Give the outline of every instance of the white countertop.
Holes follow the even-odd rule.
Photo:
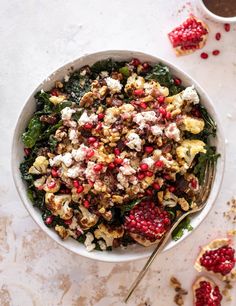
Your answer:
[[[56,305],[75,306],[114,306],[123,305],[121,301],[128,287],[144,264],[145,260],[122,264],[112,264],[96,262],[74,255],[56,244],[41,231],[27,213],[17,194],[12,180],[10,166],[10,150],[13,130],[18,116],[24,102],[37,85],[48,75],[58,67],[84,54],[101,50],[116,49],[138,50],[165,58],[184,70],[197,80],[209,94],[222,121],[226,137],[228,141],[226,171],[220,194],[211,212],[198,229],[186,240],[173,249],[159,256],[151,268],[147,276],[135,293],[129,305],[134,306],[172,306],[174,292],[169,287],[169,279],[173,274],[180,279],[184,287],[188,290],[197,274],[193,268],[193,263],[199,247],[212,239],[225,234],[227,230],[233,228],[232,224],[226,222],[222,215],[227,208],[225,203],[235,194],[236,180],[236,143],[235,139],[236,101],[236,26],[228,33],[224,32],[222,25],[207,21],[211,31],[211,36],[204,50],[220,49],[221,53],[217,58],[212,56],[207,60],[201,60],[199,51],[192,55],[178,58],[174,55],[167,38],[166,33],[174,27],[182,22],[195,5],[195,1],[173,0],[164,1],[104,0],[97,1],[87,0],[39,0],[12,1],[2,0],[0,14],[0,55],[1,128],[0,191],[1,195],[0,212],[0,306],[52,306]],[[224,35],[219,43],[212,38],[218,30]],[[192,306],[191,290],[185,300],[185,306]],[[234,301],[222,303],[229,306],[236,305],[236,296]]]

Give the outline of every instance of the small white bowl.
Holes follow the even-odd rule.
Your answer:
[[[100,52],[84,56],[76,60],[65,65],[54,72],[37,87],[26,102],[22,110],[16,125],[13,139],[12,150],[12,172],[15,184],[19,195],[29,213],[35,221],[41,228],[45,232],[55,241],[65,248],[85,257],[97,260],[109,262],[122,262],[131,261],[148,257],[151,253],[154,247],[150,247],[146,248],[139,245],[132,245],[125,249],[118,248],[110,252],[103,252],[99,251],[87,252],[84,245],[73,239],[61,240],[54,230],[45,226],[41,218],[41,214],[32,204],[27,196],[25,183],[22,181],[19,166],[24,157],[23,148],[23,144],[21,140],[21,136],[25,129],[35,109],[35,102],[34,97],[35,93],[42,89],[46,91],[52,88],[56,80],[62,80],[66,74],[70,71],[73,66],[75,70],[85,65],[90,65],[101,59],[113,58],[114,60],[121,61],[129,60],[133,58],[138,58],[142,61],[146,61],[152,64],[161,62],[169,67],[171,71],[176,77],[180,78],[185,86],[194,84],[201,98],[202,103],[213,117],[218,125],[217,136],[214,140],[214,144],[221,156],[217,164],[216,174],[212,189],[206,205],[203,211],[193,216],[191,222],[193,229],[197,228],[207,215],[211,208],[218,194],[222,180],[224,171],[225,155],[225,141],[219,119],[209,98],[203,89],[188,75],[170,63],[160,58],[140,52],[130,51],[118,51],[108,51]],[[174,247],[191,234],[191,232],[186,232],[182,238],[176,242],[170,240],[163,251],[168,250]]]
[[[236,16],[234,17],[225,17],[217,15],[210,11],[206,6],[203,1],[204,0],[198,0],[197,2],[201,11],[208,17],[213,20],[218,22],[225,23],[236,23]]]

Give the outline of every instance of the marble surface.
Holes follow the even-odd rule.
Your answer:
[[[183,20],[191,12],[196,11],[195,2],[180,0],[113,1],[105,0],[96,1],[88,0],[27,0],[23,1],[13,0],[2,0],[0,14],[0,68],[0,101],[1,127],[0,177],[0,306],[54,306],[58,305],[73,306],[114,306],[123,305],[121,300],[130,284],[144,264],[144,260],[123,264],[111,264],[92,261],[72,254],[52,241],[38,228],[25,209],[18,196],[12,181],[10,163],[10,152],[12,136],[17,117],[26,99],[36,86],[51,72],[65,63],[86,53],[109,49],[130,49],[142,51],[165,58],[192,75],[207,91],[211,97],[221,118],[227,140],[227,156],[226,171],[220,194],[211,212],[203,223],[190,237],[175,248],[159,256],[129,303],[132,306],[172,306],[174,292],[169,287],[169,278],[173,275],[178,277],[189,292],[185,300],[185,306],[192,305],[190,286],[197,274],[193,268],[193,263],[199,247],[212,239],[223,235],[234,226],[223,218],[223,212],[227,210],[226,201],[235,194],[236,180],[235,168],[236,160],[235,152],[236,148],[235,136],[236,104],[235,86],[236,78],[236,27],[232,27],[231,32],[225,33],[222,25],[207,21],[211,31],[210,37],[205,50],[220,49],[221,53],[218,57],[211,57],[204,61],[199,56],[200,52],[185,57],[177,58],[170,47],[166,33]],[[222,40],[218,42],[214,40],[214,35],[218,30],[223,34]],[[231,302],[223,302],[223,305],[236,306],[236,298]],[[235,288],[231,295],[236,295]]]

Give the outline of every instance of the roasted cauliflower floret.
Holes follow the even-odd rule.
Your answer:
[[[46,176],[43,176],[39,178],[34,181],[34,183],[33,183],[36,188],[39,189],[43,188],[43,186],[46,180]]]
[[[46,157],[44,156],[38,156],[35,160],[33,164],[29,169],[29,173],[32,174],[46,174],[48,165],[49,163]]]
[[[206,153],[205,144],[203,141],[199,140],[192,139],[187,139],[182,142],[180,146],[176,148],[176,153],[179,160],[181,164],[186,163],[188,166],[189,167],[197,154],[200,153]]]
[[[90,228],[95,225],[98,221],[99,217],[96,215],[92,213],[87,209],[84,206],[80,205],[79,206],[80,212],[81,212],[80,216],[79,223],[82,229],[85,230]]]
[[[55,105],[59,104],[64,101],[66,100],[66,96],[64,95],[61,95],[57,96],[51,96],[49,99],[49,101]]]
[[[168,191],[164,194],[162,205],[163,204],[164,206],[173,207],[177,205],[178,197],[174,194]]]
[[[166,87],[162,86],[157,82],[153,80],[150,81],[145,83],[144,85],[145,93],[148,94],[149,94],[155,97],[158,93],[160,96],[160,94],[164,96],[168,96],[169,94],[169,89]]]
[[[69,232],[64,226],[56,225],[55,228],[55,230],[62,239],[64,239],[68,238],[69,234]]]
[[[97,229],[94,232],[95,237],[98,239],[103,239],[105,242],[107,247],[109,247],[113,245],[114,238],[115,239],[120,238],[122,237],[124,233],[124,229],[120,227],[120,228],[115,229],[111,229],[106,226],[103,224],[99,224]]]
[[[57,216],[61,216],[59,217],[64,220],[68,220],[72,218],[73,214],[73,212],[72,208],[69,207],[69,205],[71,201],[71,195],[66,194],[60,195],[55,195],[52,193],[47,192],[45,195],[45,199],[46,207],[51,211],[53,215]]]
[[[47,179],[43,189],[44,189],[45,192],[52,193],[57,193],[55,192],[59,191],[61,184],[60,185],[60,180],[58,179],[52,178],[50,175]]]
[[[204,128],[205,124],[203,119],[195,118],[187,116],[184,116],[183,123],[184,130],[188,131],[193,134],[199,134]]]
[[[139,76],[135,73],[133,73],[127,80],[127,82],[125,86],[125,89],[124,89],[127,94],[133,93],[132,92],[133,90],[138,89],[143,89],[144,87],[144,85],[145,81],[143,77]]]

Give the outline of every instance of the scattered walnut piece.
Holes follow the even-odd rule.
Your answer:
[[[170,280],[170,286],[174,288],[176,293],[174,297],[174,301],[176,305],[180,306],[184,305],[184,301],[183,296],[188,294],[188,292],[184,289],[183,289],[181,284],[179,280],[175,277],[173,275]]]

